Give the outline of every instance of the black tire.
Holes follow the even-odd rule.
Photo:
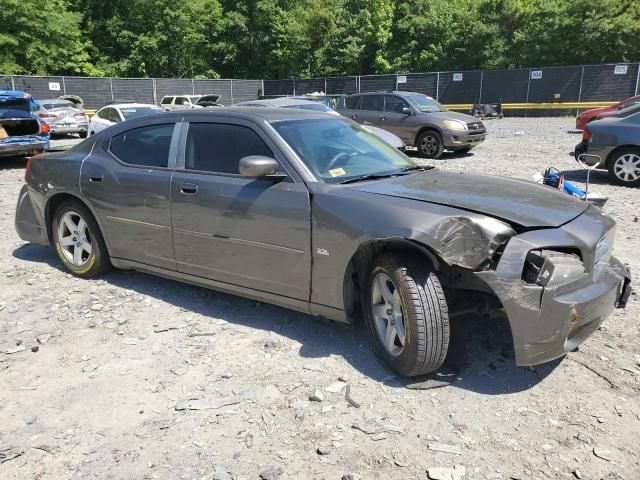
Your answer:
[[[95,132],[93,131],[91,131],[89,135],[91,136],[95,135]]]
[[[616,151],[610,156],[607,163],[608,173],[611,180],[619,185],[630,187],[636,187],[640,186],[640,148],[634,147],[627,147]],[[634,174],[639,176],[634,180],[629,173],[626,174],[621,168],[620,162],[627,162],[632,161],[637,165]]]
[[[388,366],[392,370],[400,376],[409,377],[419,376],[435,371],[442,366],[448,350],[450,331],[447,303],[439,280],[426,260],[418,256],[405,254],[383,254],[374,261],[366,283],[363,305],[368,332],[376,352]],[[386,277],[391,280],[391,285],[399,293],[405,336],[404,345],[399,353],[393,354],[385,345],[381,338],[380,330],[381,318],[374,316],[374,296],[376,295],[374,283]],[[400,337],[395,337],[394,346],[399,349]],[[377,303],[378,308],[385,308],[383,304]]]
[[[82,139],[84,139],[88,137],[88,132],[86,131],[81,131],[83,132],[79,132],[79,137]]]
[[[419,154],[423,157],[437,159],[444,153],[444,144],[441,135],[436,130],[427,130],[420,134],[417,139],[416,146]]]
[[[98,225],[88,208],[80,202],[71,200],[61,203],[54,213],[51,226],[54,246],[57,254],[64,266],[74,275],[83,278],[89,278],[102,274],[112,268],[105,242]],[[60,233],[60,224],[67,213],[86,222],[86,236],[91,246],[91,253],[86,255],[82,265],[76,265],[66,256],[65,252],[71,253],[65,249],[74,247],[64,247],[61,242]],[[61,229],[69,231],[68,226]]]

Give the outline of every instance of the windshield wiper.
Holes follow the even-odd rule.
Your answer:
[[[426,171],[435,168],[434,166],[428,165],[421,166],[419,165],[414,165],[416,166],[407,167],[403,169],[402,168],[402,172],[419,171]]]
[[[385,174],[372,174],[356,177],[339,182],[341,184],[347,184],[359,182],[363,181],[374,180],[393,177],[403,175],[407,175],[408,173],[404,172],[400,172]]]

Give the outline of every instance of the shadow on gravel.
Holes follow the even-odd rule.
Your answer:
[[[26,165],[26,157],[3,157],[0,162],[0,170],[9,170],[19,168],[24,168]]]
[[[531,388],[552,372],[559,362],[553,362],[534,369],[517,368],[515,364],[508,321],[473,317],[461,318],[452,323],[451,344],[446,362],[440,371],[423,377],[408,379],[398,377],[388,370],[373,354],[362,322],[352,327],[274,306],[139,272],[115,270],[99,278],[109,284],[155,298],[202,316],[225,320],[229,323],[277,333],[300,343],[300,357],[311,359],[327,358],[333,355],[341,356],[363,374],[390,387],[423,390],[450,386],[488,395],[493,395],[518,392]],[[30,244],[24,244],[13,251],[13,257],[28,262],[44,263],[66,273],[52,247]],[[201,322],[199,327],[207,332],[207,325]],[[212,324],[210,330],[217,328]]]
[[[584,185],[577,185],[582,188],[583,188],[587,178],[587,169],[576,169],[574,170],[565,170],[564,172],[566,180],[573,182],[580,182]],[[593,170],[590,175],[590,185],[611,185],[612,183],[608,176],[608,172],[604,170]]]

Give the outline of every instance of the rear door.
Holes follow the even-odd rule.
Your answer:
[[[356,121],[361,124],[366,125],[372,125],[378,127],[380,126],[383,108],[383,95],[363,95],[357,113]]]
[[[311,259],[310,250],[310,201],[308,190],[261,127],[249,122],[237,119],[212,118],[203,116],[191,116],[184,142],[184,152],[171,184],[173,217],[174,245],[178,271],[247,288],[303,300],[309,300]],[[284,180],[278,181],[245,177],[239,174],[239,159],[250,155],[265,155],[277,159],[282,172],[289,176]]]
[[[114,133],[113,137],[97,142],[92,153],[82,164],[80,179],[82,193],[88,199],[104,234],[111,256],[143,264],[172,270],[176,269],[172,243],[170,185],[178,139],[175,122],[171,121],[142,123],[138,127]]]

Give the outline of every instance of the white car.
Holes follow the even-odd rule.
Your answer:
[[[220,95],[210,94],[203,95],[199,94],[194,95],[169,95],[162,98],[160,105],[165,110],[170,111],[209,107],[222,107],[223,105],[218,102]]]
[[[151,115],[163,112],[163,109],[152,104],[124,103],[122,104],[112,104],[101,108],[91,117],[89,125],[89,134],[93,135],[115,124],[134,118]]]

